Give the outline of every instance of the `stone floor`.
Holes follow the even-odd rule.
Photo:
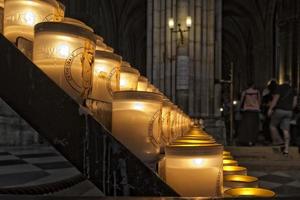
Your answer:
[[[37,185],[47,183],[52,183],[56,181],[63,180],[79,174],[81,173],[76,169],[56,151],[52,148],[47,146],[32,146],[27,148],[11,147],[0,147],[0,188],[8,187]],[[276,192],[278,197],[300,196],[300,157],[295,149],[293,149],[288,157],[284,157],[271,147],[231,147],[226,149],[231,151],[235,159],[239,161],[239,165],[247,167],[249,175],[254,176],[259,178],[260,187],[271,189]],[[102,194],[93,184],[88,181],[85,181],[68,189],[51,194],[55,196],[102,196]]]
[[[0,147],[0,188],[18,187],[39,185],[43,184],[52,183],[70,178],[80,174],[80,172],[75,168],[63,157],[51,147],[45,146],[33,146],[29,147]],[[88,181],[84,181],[70,188],[53,194],[54,195],[61,195],[66,196],[70,195],[83,196],[101,196],[102,194],[93,184]]]
[[[277,196],[281,197],[300,196],[300,155],[297,147],[292,147],[290,148],[288,157],[283,156],[278,148],[270,146],[269,147],[259,146],[255,146],[253,147],[227,147],[226,149],[232,153],[234,159],[238,161],[240,166],[245,166],[248,170],[248,175],[257,177],[259,180],[259,186],[265,188],[270,189],[277,193]]]

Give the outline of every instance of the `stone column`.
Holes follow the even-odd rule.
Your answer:
[[[214,80],[221,78],[222,36],[221,38],[222,22],[222,0],[160,0],[159,3],[155,0],[148,0],[148,58],[147,75],[154,84],[189,114],[196,117],[216,117],[220,116],[219,110],[220,96],[220,85],[215,85]],[[175,29],[178,29],[177,24],[180,23],[182,29],[186,29],[185,22],[187,16],[191,16],[193,21],[190,31],[183,33],[184,41],[184,45],[180,44],[180,34],[171,34],[167,27],[169,18],[173,16],[175,23]]]

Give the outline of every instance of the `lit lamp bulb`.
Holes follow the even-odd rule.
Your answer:
[[[168,25],[170,29],[174,29],[175,21],[174,23],[174,18],[170,18],[168,21]]]
[[[192,24],[192,20],[191,16],[187,16],[186,21],[186,26],[189,28],[191,28]]]
[[[203,159],[194,159],[193,162],[194,165],[198,167],[203,165],[204,162]]]
[[[5,8],[4,11],[4,36],[8,38],[12,42],[16,42],[17,37],[22,37],[27,39],[33,41],[34,33],[34,26],[40,22],[59,21],[64,17],[64,6],[60,3],[55,0],[39,1],[41,0],[5,0],[4,4]]]
[[[70,49],[68,45],[62,44],[64,45],[59,45],[57,48],[57,52],[59,56],[63,58],[67,58],[68,57],[70,53]]]

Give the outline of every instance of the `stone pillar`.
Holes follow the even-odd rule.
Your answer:
[[[148,57],[147,76],[158,87],[187,113],[191,116],[213,119],[220,117],[219,107],[220,105],[220,93],[221,89],[220,85],[215,85],[215,79],[221,79],[222,37],[222,0],[161,0],[159,5],[156,0],[148,0]],[[174,29],[178,29],[177,24],[180,23],[182,29],[186,29],[186,16],[192,16],[192,26],[189,32],[183,32],[184,44],[180,44],[180,34],[171,34],[167,26],[169,17],[173,17],[175,22]]]

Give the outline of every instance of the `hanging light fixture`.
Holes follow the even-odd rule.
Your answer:
[[[222,167],[222,153],[223,149],[222,145],[216,144],[186,144],[178,145],[173,144],[166,146],[165,167],[165,178],[167,183],[178,192],[181,196],[190,197],[220,197],[222,194],[223,174]]]
[[[93,81],[91,93],[89,97],[94,100],[112,103],[112,93],[119,90],[120,68],[122,60],[121,56],[115,54],[108,50],[106,45],[102,45],[103,49],[101,47],[101,43],[99,40],[99,36],[96,47],[100,50],[96,50],[95,56],[95,60],[93,70]]]
[[[257,188],[258,186],[258,180],[256,177],[241,175],[226,175],[228,176],[224,176],[223,180],[224,190],[225,191],[232,188]]]
[[[161,120],[162,99],[163,97],[159,94],[147,92],[133,91],[120,91],[114,93],[113,98],[112,130],[112,134],[139,158],[143,161],[147,163],[157,161],[160,151]]]
[[[64,6],[60,3],[55,0],[43,0],[45,1],[37,0],[5,0],[4,3],[5,8],[4,13],[4,35],[12,42],[16,42],[17,37],[23,37],[33,42],[34,32],[34,26],[40,22],[53,21],[61,21],[64,16]]]
[[[140,76],[138,80],[137,92],[138,91],[147,91],[148,85],[149,83],[147,78],[143,76]]]
[[[133,90],[133,91],[137,90],[138,80],[138,79],[140,75],[139,71],[135,69],[127,62],[123,61],[121,65],[120,74],[120,91],[124,91]]]
[[[44,22],[40,23],[35,26],[35,33],[33,53],[33,62],[57,84],[74,99],[79,103],[81,103],[87,98],[90,93],[92,85],[92,76],[96,43],[96,39],[92,29],[80,21],[68,18],[64,18],[63,22]]]

